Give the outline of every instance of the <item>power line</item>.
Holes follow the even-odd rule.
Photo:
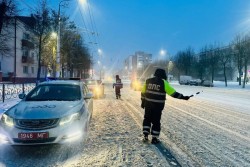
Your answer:
[[[37,11],[26,2],[24,1],[26,0],[22,0],[23,4],[24,4],[30,9],[34,12],[35,12]]]
[[[85,29],[87,29],[87,27],[81,10],[79,7],[80,14],[83,22],[83,26],[84,24]],[[90,42],[91,40],[91,39],[88,33],[87,34],[87,35],[89,39]],[[77,0],[78,6],[80,6],[79,0],[78,2]]]
[[[90,20],[93,31],[97,33],[98,36],[98,34],[97,30],[93,16],[93,14],[91,10],[91,8],[88,1],[86,1],[88,9]],[[98,45],[97,37],[96,35],[95,37],[95,41]]]

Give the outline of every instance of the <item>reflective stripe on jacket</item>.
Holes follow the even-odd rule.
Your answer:
[[[117,88],[123,88],[123,82],[122,84],[121,79],[117,79],[115,84],[114,82],[113,85],[113,89],[114,87]]]
[[[165,103],[166,98],[166,94],[171,95],[175,94],[176,91],[175,90],[167,81],[156,77],[152,77],[154,78],[147,79],[142,88],[141,95],[142,102],[143,101],[149,102],[156,103],[160,104],[159,103],[163,104],[163,108]]]

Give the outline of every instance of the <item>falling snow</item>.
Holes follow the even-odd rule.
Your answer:
[[[215,87],[211,88],[191,86],[181,86],[173,84],[177,91],[187,95],[200,91],[201,93],[193,97],[189,101],[185,101],[167,97],[166,105],[162,115],[162,132],[160,136],[161,141],[170,151],[182,166],[250,166],[250,112],[249,108],[250,94],[250,89],[235,89]],[[0,145],[0,166],[16,166],[20,167],[29,166],[63,166],[67,167],[98,166],[107,167],[111,166],[118,167],[132,166],[139,167],[165,167],[170,166],[161,153],[154,145],[141,142],[142,134],[141,134],[143,115],[144,111],[140,107],[140,92],[131,90],[127,84],[122,90],[122,100],[115,100],[114,90],[111,85],[106,84],[104,98],[94,100],[94,110],[87,140],[83,142],[70,143],[63,145],[27,146],[12,146]],[[14,102],[10,103],[1,104],[2,111],[15,103]]]

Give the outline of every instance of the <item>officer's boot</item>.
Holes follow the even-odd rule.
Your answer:
[[[154,144],[156,144],[160,142],[160,140],[156,137],[152,137],[151,143]]]
[[[149,138],[148,140],[148,135],[144,135],[143,140],[143,142],[148,142]]]

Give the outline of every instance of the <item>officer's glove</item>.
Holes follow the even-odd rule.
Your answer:
[[[181,100],[182,99],[185,100],[189,100],[190,96],[182,96]]]
[[[144,110],[145,106],[144,103],[145,105],[145,100],[141,100],[141,108],[143,108]]]
[[[145,109],[143,108],[145,108],[143,101],[141,104],[141,108]]]

